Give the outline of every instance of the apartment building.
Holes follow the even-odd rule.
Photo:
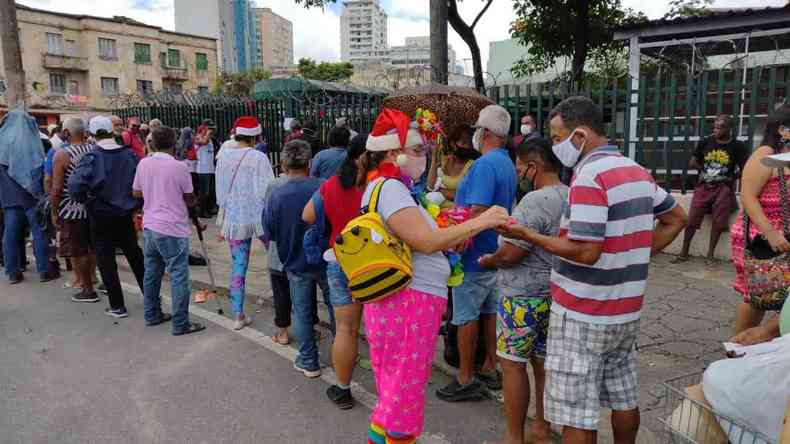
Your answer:
[[[217,49],[219,56],[219,70],[223,72],[234,73],[258,66],[258,37],[255,11],[251,0],[175,0],[175,30],[179,32],[208,37],[216,39]]]
[[[293,26],[292,22],[281,16],[273,12],[271,8],[255,8],[257,32],[257,37],[258,65],[266,68],[291,66],[294,62],[294,49]]]
[[[341,61],[361,64],[379,61],[387,56],[388,47],[387,24],[388,16],[377,0],[348,0],[343,2],[343,7],[341,17]]]
[[[30,102],[35,114],[55,114],[71,110],[106,110],[111,108],[112,98],[124,94],[139,92],[144,93],[162,90],[179,91],[207,91],[215,83],[217,71],[217,56],[215,39],[169,31],[120,16],[108,18],[54,12],[17,5],[17,12],[23,65]],[[4,65],[0,54],[0,74]]]
[[[431,45],[429,36],[420,36],[416,37],[406,37],[404,46],[393,46],[389,48],[387,55],[384,61],[396,67],[403,67],[408,68],[418,66],[431,65]],[[456,70],[456,54],[451,45],[448,45],[448,72],[454,73]]]

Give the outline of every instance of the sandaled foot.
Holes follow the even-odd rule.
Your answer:
[[[688,262],[690,260],[689,256],[678,256],[676,257],[670,261],[670,264],[680,264]]]
[[[290,344],[290,340],[289,336],[287,332],[281,332],[271,337],[271,340],[275,343],[281,346],[287,346]]]
[[[172,333],[173,336],[179,336],[188,334],[195,333],[205,330],[205,326],[199,323],[188,323],[187,327],[177,332]]]

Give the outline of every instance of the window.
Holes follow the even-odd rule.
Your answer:
[[[63,36],[60,34],[46,33],[47,43],[47,53],[55,55],[63,55],[64,51]]]
[[[167,67],[173,67],[177,68],[181,67],[181,62],[180,51],[175,49],[168,49],[167,54]]]
[[[151,64],[151,46],[148,44],[134,43],[134,62],[137,64]]]
[[[169,93],[174,94],[181,94],[183,89],[181,83],[179,82],[164,82],[164,87]]]
[[[65,40],[65,55],[71,57],[78,57],[78,53],[76,41],[74,40]]]
[[[116,41],[112,39],[98,38],[99,57],[103,59],[117,59]]]
[[[79,82],[75,80],[72,80],[68,81],[67,93],[70,95],[74,96],[78,96],[80,95],[80,91]]]
[[[119,91],[119,82],[118,78],[101,77],[101,87],[102,95],[107,96],[114,96],[118,95]]]
[[[152,81],[146,80],[137,80],[137,92],[141,94],[151,94],[153,91],[153,85]]]
[[[209,88],[206,86],[199,86],[198,89],[198,93],[201,95],[205,95],[209,94]]]
[[[61,74],[54,73],[50,73],[50,94],[66,94],[66,82],[65,75]]]
[[[196,69],[199,71],[207,71],[208,69],[208,59],[207,54],[203,53],[196,53]]]

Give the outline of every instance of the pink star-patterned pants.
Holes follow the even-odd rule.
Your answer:
[[[381,426],[386,430],[418,437],[423,432],[425,391],[431,372],[438,331],[447,302],[446,298],[410,289],[406,289],[380,301],[366,304],[364,308],[365,328],[370,349],[370,355],[378,392],[378,401],[371,416],[371,422]]]

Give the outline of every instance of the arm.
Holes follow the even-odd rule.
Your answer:
[[[427,178],[426,182],[427,188],[431,190],[435,189],[436,184],[438,179],[438,170],[440,162],[441,157],[439,153],[439,149],[435,149],[432,156],[430,168]]]
[[[655,255],[663,251],[675,239],[688,223],[688,219],[686,211],[680,205],[676,205],[671,211],[658,216],[658,223],[654,230],[652,242],[651,255]]]
[[[449,228],[432,231],[428,223],[424,218],[417,207],[406,207],[395,213],[386,220],[388,226],[394,231],[395,235],[416,251],[428,255],[432,254],[459,244],[487,229],[491,229],[507,223],[508,219],[508,211],[500,207],[493,207],[478,217],[461,224]]]
[[[704,138],[699,141],[689,161],[689,167],[693,169],[698,169],[702,168],[703,161],[702,156],[703,158],[703,151],[705,143],[708,138]]]
[[[765,156],[773,154],[773,150],[770,147],[764,146],[757,149],[747,162],[743,174],[742,181],[741,202],[752,223],[756,225],[775,250],[783,252],[790,251],[790,245],[781,232],[773,227],[766,215],[759,201],[759,197],[763,187],[770,179],[772,175],[772,170],[762,165],[761,161]]]
[[[530,252],[510,243],[505,240],[500,248],[495,253],[482,256],[479,260],[480,265],[485,268],[510,268],[520,263]]]
[[[311,163],[310,168],[309,175],[313,177],[318,177],[319,170],[319,166],[321,162],[321,152],[319,152],[316,156]]]
[[[48,195],[50,191],[52,186],[52,176],[48,175],[45,175],[43,184],[44,188],[44,192]]]
[[[580,241],[568,239],[567,237],[557,237],[542,235],[526,227],[519,225],[500,226],[500,234],[508,237],[525,241],[540,247],[552,254],[574,262],[590,266],[595,264],[599,259],[602,253],[603,241]]]
[[[60,150],[55,156],[53,164],[53,169],[52,184],[50,189],[49,196],[51,207],[53,209],[52,214],[53,223],[57,225],[58,217],[57,213],[63,192],[65,188],[65,174],[70,156],[66,150]]]
[[[302,220],[306,223],[311,225],[315,223],[317,219],[315,208],[312,198],[310,200],[305,207],[302,214]]]
[[[474,218],[479,216],[489,209],[490,208],[489,206],[477,205],[472,205],[470,209],[471,216]]]

